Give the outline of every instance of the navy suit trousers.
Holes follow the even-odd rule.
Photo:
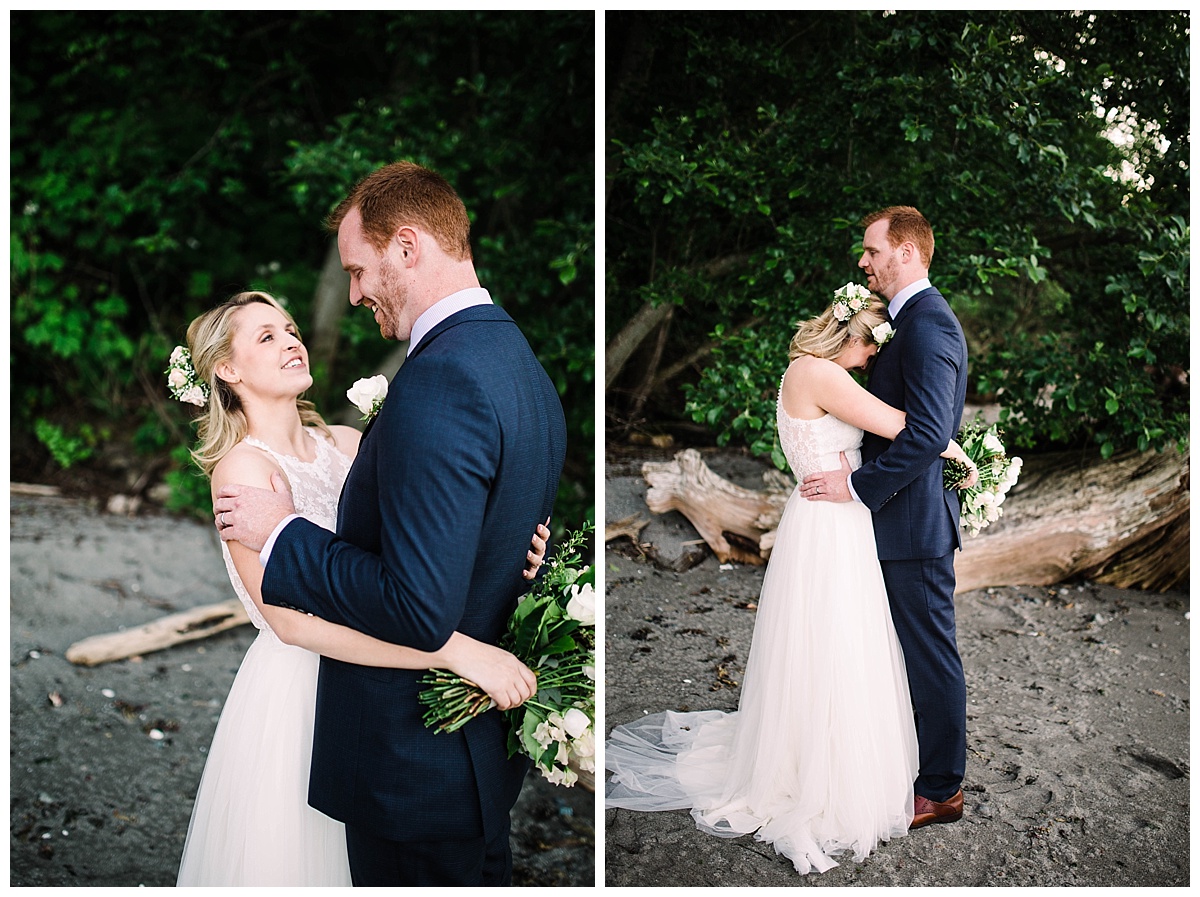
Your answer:
[[[880,561],[895,627],[903,649],[915,717],[919,748],[920,772],[914,786],[915,793],[937,802],[945,801],[959,791],[965,772],[966,734],[966,689],[962,663],[957,649],[954,612],[954,553],[940,558]]]

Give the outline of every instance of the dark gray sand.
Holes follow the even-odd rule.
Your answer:
[[[95,512],[86,502],[12,496],[10,507],[10,884],[14,886],[173,886],[196,788],[222,703],[255,632],[248,626],[131,660],[88,668],[71,665],[63,656],[69,645],[88,636],[141,625],[165,614],[233,597],[212,527],[163,515],[126,518]],[[553,787],[532,775],[513,814],[514,885],[545,886],[592,885],[595,875],[594,796],[585,789]]]
[[[964,819],[957,824],[932,826],[884,844],[862,864],[846,862],[827,873],[798,877],[789,861],[752,837],[720,839],[699,833],[687,811],[647,814],[618,810],[605,811],[605,881],[612,886],[688,885],[735,886],[1013,886],[1185,886],[1190,883],[1189,593],[1138,593],[1081,581],[1050,587],[1005,587],[964,593],[957,598],[958,639],[968,685],[968,744]],[[684,518],[673,512],[655,519],[641,537],[652,546],[644,558],[626,538],[610,544],[605,555],[606,728],[661,710],[736,709],[764,569],[733,564],[724,569],[711,557],[684,573],[661,568],[696,548],[681,544],[697,537]],[[606,519],[611,521],[645,508],[640,463],[631,461],[608,468]],[[712,469],[746,487],[761,488],[762,465],[731,453],[705,454]]]

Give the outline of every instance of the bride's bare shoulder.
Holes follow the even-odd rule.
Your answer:
[[[271,474],[275,472],[283,473],[270,455],[244,442],[236,445],[228,451],[214,467],[211,478],[214,494],[221,486],[233,483],[261,487],[269,487]]]
[[[810,355],[800,355],[791,362],[785,373],[784,384],[786,389],[790,381],[792,386],[799,386],[803,381],[819,380],[836,375],[844,370],[832,360]]]
[[[329,429],[333,437],[335,446],[340,452],[352,459],[356,456],[361,438],[361,432],[353,427],[342,425],[331,425]]]

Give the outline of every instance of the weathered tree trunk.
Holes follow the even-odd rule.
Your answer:
[[[606,524],[605,535],[605,542],[611,541],[618,538],[628,537],[636,546],[639,542],[641,532],[650,522],[645,518],[635,514]]]
[[[647,337],[666,320],[673,309],[673,305],[667,301],[656,306],[647,302],[609,343],[605,353],[605,390],[611,386],[629,358]]]
[[[1189,572],[1190,453],[1170,451],[1159,453],[1130,453],[1105,461],[1080,462],[1078,454],[1039,457],[1024,466],[1020,480],[1007,497],[1002,518],[976,536],[964,535],[964,548],[956,560],[958,592],[996,585],[1049,585],[1077,574],[1123,588],[1166,590],[1187,580]],[[646,503],[655,514],[675,509],[687,516],[721,561],[763,564],[773,547],[777,523],[794,484],[775,482],[762,491],[743,489],[713,473],[694,450],[686,450],[667,463],[647,462],[642,471],[650,486]]]
[[[201,606],[166,616],[135,629],[90,637],[70,646],[65,655],[70,662],[81,665],[91,666],[157,651],[175,645],[199,639],[248,623],[249,619],[239,599],[235,598],[220,603]]]
[[[310,365],[326,372],[331,369],[336,353],[341,320],[349,306],[348,276],[342,268],[336,241],[331,239],[314,295],[311,334],[309,341]]]
[[[738,486],[714,473],[702,460],[698,451],[687,449],[677,454],[672,462],[648,462],[643,465],[643,475],[650,487],[646,495],[647,507],[656,514],[677,510],[686,516],[723,563],[731,560],[761,565],[769,554],[769,548],[762,548],[762,537],[775,530],[790,492],[790,480],[773,470],[764,476],[769,478],[766,490],[756,491]]]
[[[1078,455],[1056,455],[1026,466],[1004,506],[1005,516],[975,537],[967,536],[955,567],[960,591],[998,584],[1048,585],[1078,575],[1123,588],[1166,590],[1186,580],[1189,574],[1190,452],[1131,453],[1082,465]]]

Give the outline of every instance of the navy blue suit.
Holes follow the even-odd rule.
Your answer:
[[[960,426],[966,390],[967,354],[961,327],[942,295],[931,286],[908,299],[893,322],[894,336],[877,354],[868,379],[869,392],[907,414],[906,426],[894,442],[867,432],[862,445],[863,466],[850,477],[855,493],[872,512],[877,547],[896,630],[904,653],[916,719],[921,770],[914,786],[916,793],[940,803],[958,791],[965,771],[965,681],[956,643],[954,613],[954,551],[961,547],[958,494],[942,487],[943,463],[939,457]]]
[[[521,574],[535,526],[550,516],[565,455],[565,421],[558,393],[510,316],[494,305],[470,307],[441,322],[418,344],[390,384],[388,399],[366,430],[341,494],[336,535],[302,519],[291,521],[277,539],[264,574],[262,593],[266,603],[295,608],[387,641],[427,651],[439,649],[456,630],[484,642],[497,643],[519,596],[529,588]],[[309,800],[321,812],[380,838],[398,842],[483,840],[507,844],[509,816],[528,766],[524,758],[507,759],[505,720],[492,710],[453,734],[436,734],[422,724],[421,671],[374,668],[321,658]]]

